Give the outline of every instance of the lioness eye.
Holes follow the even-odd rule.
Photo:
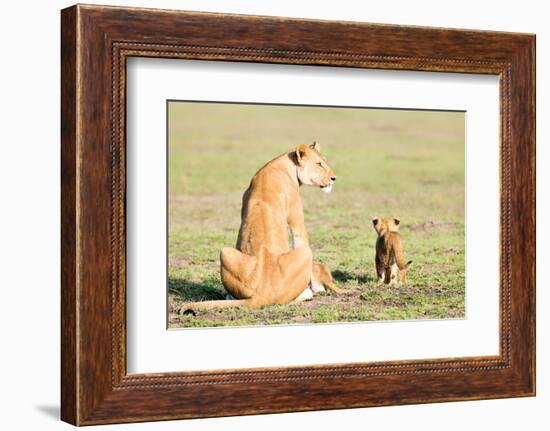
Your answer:
[[[317,163],[318,165],[319,166],[323,168],[324,168],[324,166],[322,162],[319,162]]]

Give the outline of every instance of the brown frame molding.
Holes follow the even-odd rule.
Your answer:
[[[61,99],[62,312],[61,419],[76,425],[330,409],[535,395],[535,35],[429,28],[159,10],[77,5],[61,11],[62,86]],[[125,343],[125,190],[125,137],[126,59],[130,56],[139,56],[212,60],[491,74],[500,76],[501,134],[501,206],[500,355],[493,357],[471,357],[428,360],[256,369],[127,375]]]

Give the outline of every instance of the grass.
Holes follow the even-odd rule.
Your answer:
[[[459,318],[465,313],[464,138],[464,113],[241,105],[169,102],[169,327],[196,327],[345,322],[379,320]],[[302,187],[305,218],[315,259],[329,265],[337,284],[350,292],[344,295],[321,294],[302,304],[272,306],[257,310],[243,308],[203,311],[193,315],[179,315],[175,312],[183,302],[223,298],[225,294],[219,276],[219,253],[222,247],[235,245],[240,222],[241,197],[256,170],[269,160],[300,143],[317,140],[338,176],[333,192],[327,195],[314,188]],[[374,256],[375,233],[370,220],[374,216],[400,216],[406,259],[413,259],[407,287],[391,287],[377,284],[375,279]]]

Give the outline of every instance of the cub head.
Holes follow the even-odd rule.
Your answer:
[[[374,229],[379,235],[385,232],[399,232],[400,219],[396,218],[387,218],[373,217],[372,221]]]
[[[336,180],[336,176],[334,172],[327,162],[326,158],[321,155],[319,145],[315,142],[311,145],[301,144],[297,146],[293,154],[297,168],[297,174],[299,182],[306,185],[313,185],[319,187],[325,192],[329,193],[332,189],[332,186]]]

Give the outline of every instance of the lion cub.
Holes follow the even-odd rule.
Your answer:
[[[407,271],[412,261],[405,262],[403,252],[403,246],[399,231],[400,220],[396,218],[386,218],[374,217],[372,220],[374,228],[378,235],[376,243],[376,251],[375,264],[379,283],[392,284],[398,284],[398,274],[399,276],[399,283],[406,285],[407,281]]]

